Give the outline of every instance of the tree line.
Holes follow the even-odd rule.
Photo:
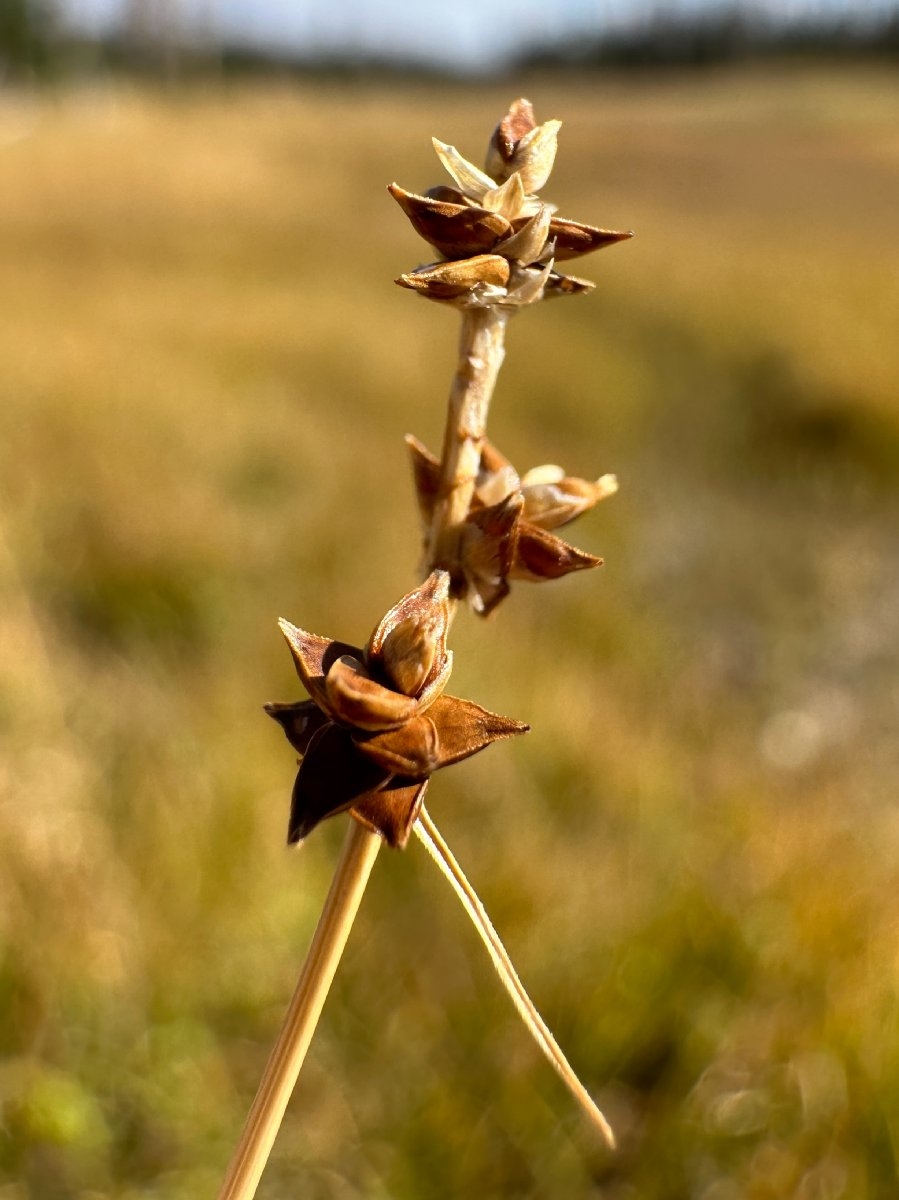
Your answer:
[[[365,56],[356,50],[350,55],[301,48],[276,54],[218,40],[211,22],[208,28],[184,25],[177,0],[125,0],[117,27],[92,36],[67,24],[55,0],[1,0],[0,5],[0,81],[43,80],[108,70],[167,77],[212,72],[223,74],[364,70],[397,73],[422,72],[421,65]],[[515,68],[540,67],[645,69],[667,67],[692,68],[783,57],[831,59],[899,58],[899,2],[878,12],[849,10],[838,14],[819,12],[788,20],[761,13],[753,5],[735,0],[691,14],[660,4],[651,15],[609,31],[520,51]]]

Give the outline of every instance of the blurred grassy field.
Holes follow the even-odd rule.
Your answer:
[[[455,351],[456,317],[393,286],[392,278],[429,257],[383,189],[393,179],[416,191],[440,180],[431,133],[477,157],[506,102],[521,92],[565,124],[551,194],[565,215],[639,234],[576,268],[599,284],[593,297],[544,305],[513,321],[490,432],[520,468],[556,460],[578,475],[617,471],[623,491],[575,527],[573,541],[607,558],[603,571],[538,588],[520,584],[492,622],[456,621],[454,691],[531,723],[534,731],[435,778],[428,804],[483,896],[540,1008],[619,1131],[621,1152],[605,1154],[518,1023],[460,909],[417,845],[381,858],[260,1198],[589,1197],[612,1200],[879,1200],[899,1190],[899,811],[896,806],[899,709],[899,98],[893,73],[769,73],[592,81],[539,77],[495,86],[278,85],[158,94],[110,90],[0,100],[0,1200],[190,1200],[215,1193],[304,954],[344,829],[333,821],[296,853],[283,848],[293,756],[260,704],[300,694],[275,618],[356,642],[416,579],[417,529],[401,434],[437,444]]]

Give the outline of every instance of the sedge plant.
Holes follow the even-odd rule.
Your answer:
[[[520,1016],[606,1143],[614,1147],[613,1131],[563,1054],[524,988],[479,898],[423,804],[432,773],[485,749],[492,742],[527,732],[528,725],[446,692],[454,659],[446,644],[456,610],[464,604],[483,618],[494,612],[517,580],[546,581],[600,565],[602,560],[569,544],[555,531],[617,490],[615,476],[579,479],[554,466],[540,466],[521,475],[487,438],[487,413],[504,354],[504,332],[509,318],[545,299],[586,294],[593,284],[561,272],[558,264],[633,236],[561,218],[539,194],[554,167],[560,121],[536,123],[530,102],[518,98],[503,116],[491,137],[483,171],[448,144],[433,141],[450,181],[419,195],[392,184],[388,189],[416,230],[439,256],[436,261],[401,275],[395,282],[460,314],[459,356],[449,395],[443,445],[435,455],[413,436],[407,439],[423,535],[422,584],[395,603],[362,647],[310,633],[284,620],[280,624],[308,699],[266,706],[301,759],[290,806],[288,842],[301,843],[323,819],[348,813],[346,840],[300,978],[219,1195],[219,1200],[249,1200],[255,1194],[380,847],[404,848],[414,833],[450,882],[480,936]]]

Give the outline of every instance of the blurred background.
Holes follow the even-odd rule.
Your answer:
[[[620,1152],[606,1154],[519,1023],[461,909],[418,845],[381,857],[260,1194],[260,1198],[589,1197],[598,1200],[877,1200],[899,1194],[899,813],[896,808],[899,707],[899,105],[896,7],[885,4],[458,3],[450,5],[1,0],[0,64],[0,1200],[189,1200],[215,1194],[300,967],[345,830],[337,818],[295,852],[284,847],[294,756],[260,705],[301,695],[275,619],[357,643],[417,577],[418,532],[402,434],[438,445],[458,334],[455,314],[394,287],[393,278],[431,257],[384,189],[392,179],[417,192],[441,180],[432,133],[478,161],[494,124],[518,94],[564,122],[549,196],[566,216],[638,235],[577,265],[596,293],[539,306],[514,319],[490,425],[493,440],[521,469],[556,461],[576,475],[618,472],[622,491],[573,528],[572,541],[607,558],[603,570],[550,585],[518,584],[490,622],[459,614],[453,691],[532,724],[531,732],[437,776],[428,805],[481,894],[539,1008],[618,1131]]]

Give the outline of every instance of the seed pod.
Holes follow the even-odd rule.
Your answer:
[[[536,127],[532,105],[526,98],[520,98],[512,102],[508,111],[496,127],[488,145],[486,171],[495,178],[503,179],[509,171],[517,148],[522,138]]]
[[[343,655],[333,663],[325,680],[329,708],[335,719],[344,725],[369,731],[375,731],[395,728],[415,715],[419,706],[414,698],[386,688],[371,677],[361,661],[350,655]]]
[[[432,668],[439,646],[439,639],[436,628],[439,618],[433,617],[429,620],[420,620],[414,617],[408,617],[393,627],[384,640],[380,657],[382,667],[397,690],[409,696],[416,696]]]
[[[504,289],[509,280],[510,268],[507,260],[497,255],[483,254],[470,258],[442,263],[431,264],[400,276],[394,281],[399,285],[413,289],[430,298],[442,300],[451,300],[463,297],[480,288]]]
[[[554,256],[556,260],[566,260],[583,255],[630,238],[634,236],[633,231],[616,231],[599,228],[554,216],[551,221],[548,236],[555,241],[555,251]],[[514,227],[518,222],[512,222]]]
[[[498,241],[511,234],[510,222],[502,215],[474,205],[441,200],[408,192],[393,183],[387,189],[400,205],[418,234],[448,258],[455,259],[491,251]]]
[[[266,707],[302,758],[293,791],[287,839],[292,843],[302,840],[322,819],[347,810],[360,822],[381,835],[392,846],[404,847],[420,808],[430,773],[484,749],[491,741],[526,731],[528,727],[443,692],[452,668],[452,656],[445,647],[450,612],[448,572],[436,569],[421,586],[403,597],[378,623],[364,651],[313,635],[282,621],[299,672],[314,699],[293,704],[273,704]],[[385,682],[410,690],[414,695],[385,686]]]
[[[568,544],[557,536],[528,522],[520,527],[514,563],[509,578],[536,581],[560,578],[573,571],[593,568],[602,565],[602,559]]]

